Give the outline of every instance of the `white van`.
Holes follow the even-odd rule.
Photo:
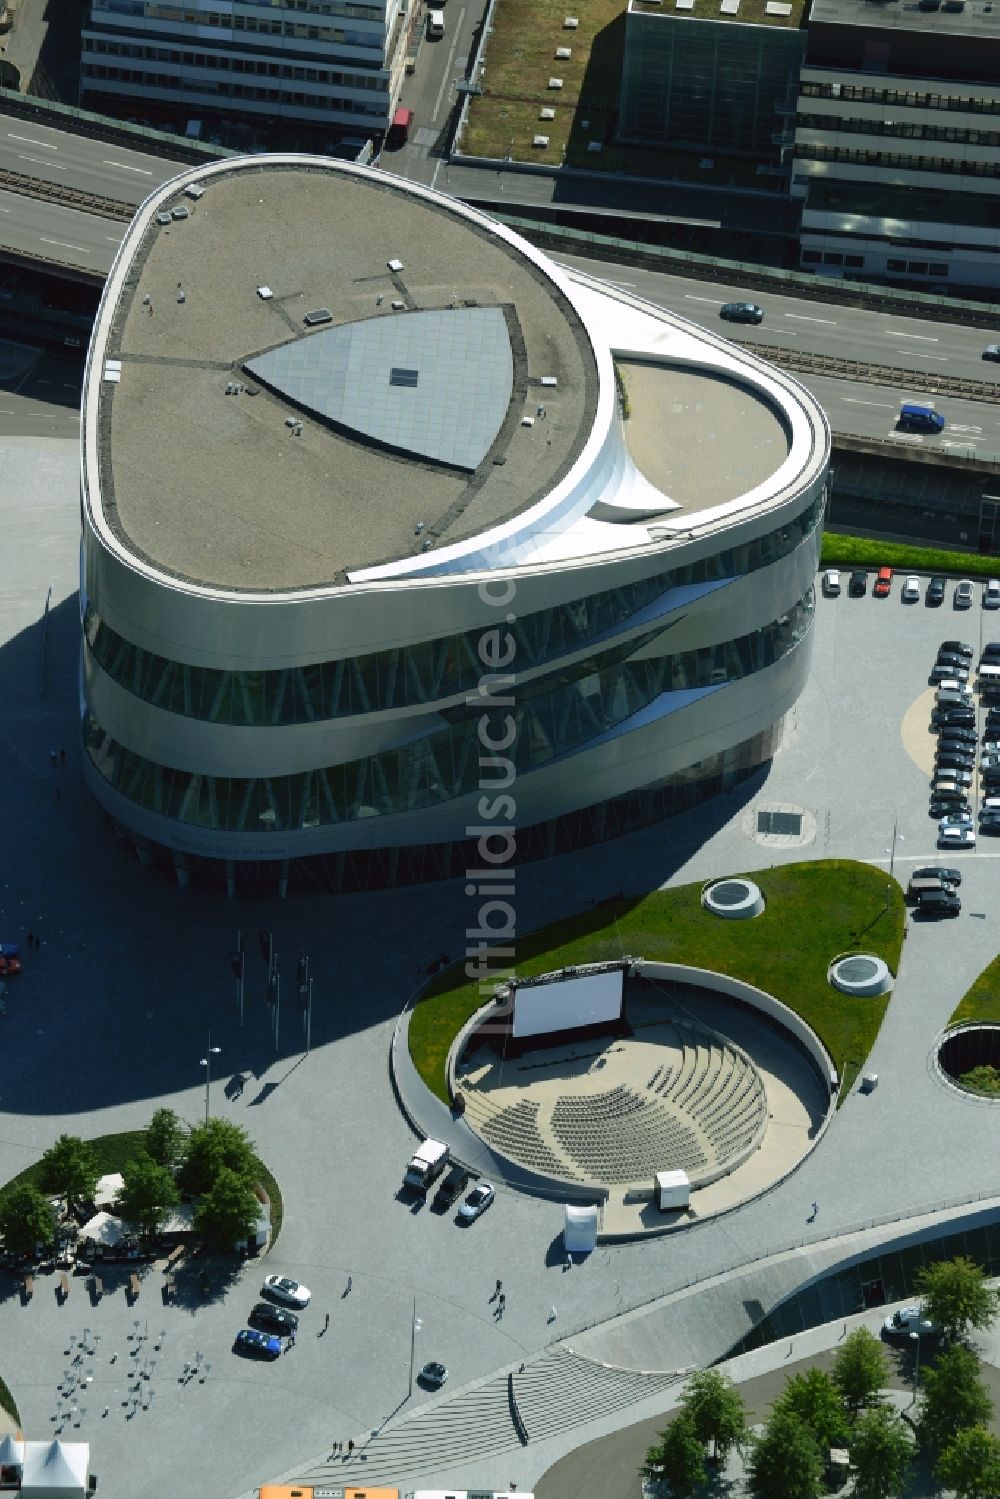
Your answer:
[[[445,22],[443,9],[432,9],[428,12],[427,23],[427,35],[429,39],[439,39],[445,36]]]

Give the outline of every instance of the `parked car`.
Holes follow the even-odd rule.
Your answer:
[[[280,1334],[293,1332],[297,1329],[299,1320],[295,1313],[283,1306],[277,1306],[267,1302],[258,1302],[252,1309],[247,1320],[251,1326],[259,1326]]]
[[[961,900],[952,890],[944,889],[935,891],[925,891],[920,894],[917,904],[917,910],[925,915],[937,917],[941,916],[954,917],[959,915],[961,910]]]
[[[19,944],[16,942],[0,942],[0,957],[15,958],[19,956]]]
[[[271,1359],[275,1359],[282,1353],[282,1343],[278,1337],[253,1328],[241,1329],[236,1336],[234,1347],[235,1351],[243,1354]]]
[[[956,686],[964,686],[968,679],[968,667],[963,663],[948,662],[942,663],[938,662],[931,670],[929,677],[931,684],[942,687],[947,680],[954,680]]]
[[[932,800],[929,807],[929,814],[932,818],[939,819],[955,816],[965,816],[970,814],[971,808],[967,799],[943,798],[938,800]]]
[[[724,320],[738,323],[758,325],[762,323],[764,315],[762,309],[756,304],[748,302],[730,302],[722,305],[720,309],[720,317]]]
[[[987,580],[983,595],[983,607],[987,609],[995,609],[1000,608],[1000,579],[992,578]]]
[[[419,1371],[418,1380],[421,1384],[431,1388],[440,1388],[448,1378],[448,1369],[443,1363],[432,1361],[425,1364]]]
[[[893,569],[888,566],[883,566],[878,569],[876,580],[873,589],[873,596],[882,598],[888,597],[890,593],[893,574]]]
[[[936,709],[931,716],[931,730],[940,730],[947,726],[967,727],[974,728],[976,720],[974,708],[953,708],[949,709]]]
[[[943,848],[954,847],[973,847],[976,843],[976,835],[974,829],[969,825],[950,822],[944,826],[939,828],[938,839],[938,846]]]
[[[939,750],[948,747],[966,747],[973,750],[977,743],[976,730],[957,727],[947,727],[941,730],[941,736],[938,742]],[[1000,741],[995,741],[996,747],[1000,748]],[[983,747],[987,747],[985,741]]]
[[[923,1311],[921,1307],[911,1305],[900,1308],[883,1322],[883,1332],[888,1336],[897,1336],[908,1337],[911,1332],[915,1332],[919,1337],[936,1335],[938,1330],[935,1324],[923,1316]]]
[[[839,571],[835,569],[828,569],[823,573],[822,582],[822,591],[825,596],[831,597],[838,596],[841,591],[841,579]]]
[[[935,665],[951,665],[964,670],[967,674],[971,669],[972,664],[971,657],[960,651],[948,649],[942,646],[938,652]]]
[[[1000,810],[989,809],[981,811],[979,829],[981,833],[995,834],[1000,833]]]
[[[291,1279],[274,1274],[266,1276],[261,1289],[261,1294],[272,1298],[286,1305],[304,1308],[309,1304],[311,1293],[306,1287]]]
[[[954,607],[959,608],[969,608],[973,602],[974,596],[974,586],[971,580],[963,579],[956,586],[954,596]]]
[[[911,876],[912,880],[923,878],[938,878],[946,883],[960,886],[962,882],[962,874],[959,869],[942,866],[925,866],[914,869]]]
[[[17,975],[21,973],[22,969],[21,959],[17,956],[0,956],[0,977],[8,977]]]
[[[974,651],[971,645],[963,641],[950,639],[942,642],[939,648],[939,653],[949,652],[962,656],[969,660],[973,657]],[[1000,642],[997,649],[1000,650]],[[943,585],[944,580],[940,580]]]
[[[931,578],[926,591],[925,600],[926,604],[933,607],[941,605],[944,601],[946,589],[946,580],[942,577],[936,576]]]
[[[919,579],[914,575],[910,575],[905,580],[902,590],[901,597],[903,602],[915,602],[919,601],[920,595],[920,586]]]
[[[478,1218],[493,1202],[495,1195],[495,1190],[492,1185],[486,1182],[479,1182],[468,1195],[458,1210],[458,1218],[464,1222],[471,1222]]]
[[[464,1168],[458,1165],[453,1165],[439,1186],[432,1204],[432,1209],[441,1212],[447,1211],[458,1199],[466,1189],[471,1178],[469,1172]]]
[[[866,594],[868,577],[867,570],[861,569],[856,569],[851,572],[848,589],[849,595],[853,597],[862,596]]]

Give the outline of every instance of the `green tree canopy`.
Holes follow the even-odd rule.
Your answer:
[[[799,1418],[787,1411],[774,1411],[762,1435],[753,1442],[748,1465],[749,1491],[754,1499],[818,1499],[822,1491],[823,1459],[813,1434]]]
[[[195,1126],[190,1132],[187,1155],[181,1175],[183,1189],[194,1195],[200,1195],[208,1191],[224,1168],[250,1181],[255,1173],[255,1162],[252,1144],[241,1127],[224,1119],[212,1118],[205,1123]]]
[[[901,1493],[914,1451],[914,1442],[909,1430],[896,1412],[885,1406],[875,1406],[864,1413],[857,1422],[850,1445],[852,1465],[855,1471],[854,1495],[859,1499],[893,1499]]]
[[[925,1315],[940,1328],[943,1336],[949,1340],[962,1337],[971,1329],[984,1330],[990,1326],[1000,1306],[998,1292],[987,1285],[984,1271],[969,1258],[961,1256],[951,1260],[939,1261],[919,1268],[914,1277],[914,1284],[923,1301]]]
[[[788,1378],[784,1391],[772,1409],[788,1412],[800,1419],[811,1431],[822,1452],[832,1446],[846,1445],[850,1427],[842,1395],[830,1374],[816,1367]]]
[[[49,1200],[35,1187],[28,1183],[13,1187],[0,1198],[0,1234],[8,1251],[18,1255],[33,1255],[37,1242],[46,1245],[51,1242],[55,1231],[56,1214]]]
[[[156,1233],[171,1209],[179,1200],[179,1194],[171,1170],[146,1157],[141,1156],[128,1162],[122,1169],[123,1186],[116,1198],[115,1209],[125,1221],[147,1234]]]
[[[219,1171],[212,1185],[195,1208],[194,1223],[196,1231],[223,1249],[229,1249],[242,1240],[250,1238],[254,1232],[260,1208],[257,1198],[246,1177],[224,1166]]]
[[[64,1197],[67,1201],[92,1198],[99,1175],[99,1167],[90,1145],[79,1137],[63,1134],[41,1157],[41,1178],[44,1189]]]
[[[732,1447],[741,1445],[745,1438],[745,1411],[742,1399],[729,1377],[715,1370],[703,1370],[691,1375],[679,1404],[690,1417],[697,1436],[705,1447],[711,1441],[714,1455],[721,1464],[725,1462]]]
[[[964,1428],[955,1434],[942,1450],[934,1472],[944,1487],[954,1491],[958,1499],[1000,1499],[1000,1441],[981,1425]]]
[[[989,1391],[979,1376],[979,1367],[977,1357],[963,1344],[958,1343],[940,1353],[935,1364],[922,1367],[923,1400],[919,1420],[920,1444],[933,1452],[940,1452],[961,1429],[978,1425],[987,1425],[991,1418],[993,1409]]]
[[[705,1464],[704,1444],[700,1441],[690,1414],[682,1410],[666,1430],[660,1433],[659,1444],[648,1449],[645,1462],[640,1472],[643,1477],[665,1479],[674,1499],[689,1499],[706,1481],[707,1476]]]
[[[884,1351],[878,1339],[865,1327],[860,1327],[850,1334],[842,1344],[836,1355],[832,1377],[848,1410],[854,1413],[876,1401],[888,1381],[888,1367]]]
[[[149,1156],[156,1164],[172,1169],[183,1159],[187,1133],[187,1128],[172,1109],[160,1108],[155,1111],[151,1118],[146,1135],[145,1147]]]

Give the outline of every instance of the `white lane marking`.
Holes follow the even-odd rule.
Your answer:
[[[626,289],[635,289],[637,283],[629,283],[618,281],[610,281],[609,284]]]
[[[894,337],[904,337],[921,341],[939,342],[938,337],[919,335],[886,329],[885,336]]]
[[[693,301],[713,304],[718,306],[718,298],[714,297],[710,298],[691,294],[684,294],[684,300],[693,300]]]
[[[23,137],[8,131],[8,138],[21,143],[30,144],[37,147],[55,151],[59,149],[57,145],[55,145],[30,138]]]
[[[108,160],[102,160],[102,164],[118,169],[145,175],[153,175],[152,170],[142,169],[122,163]]]
[[[12,415],[16,412],[12,409],[0,409],[0,415]]]
[[[68,383],[64,382],[62,388],[66,389],[75,390],[79,387],[74,383]]]
[[[17,158],[18,160],[50,167],[55,166],[61,169],[66,168],[69,164],[62,162],[57,163],[50,159],[40,159],[18,154]]]
[[[441,86],[433,109],[432,121],[437,121],[440,112],[446,89],[454,86],[459,80],[451,76],[457,47],[466,12],[464,6],[459,12],[457,19],[454,25],[454,39],[448,55]]]
[[[121,244],[121,236],[111,237],[113,236],[105,236],[105,239],[109,242],[117,244]]]
[[[899,432],[895,429],[890,429],[887,435],[890,438],[900,442],[908,442],[920,444],[924,441],[924,437],[918,434],[904,433]]]
[[[784,313],[783,316],[787,318],[802,321],[833,326],[836,326],[836,320],[825,319],[803,315]]]
[[[40,236],[40,242],[60,247],[78,251],[82,253],[89,253],[86,248],[64,242],[57,241]]]
[[[885,403],[873,402],[857,398],[844,397],[845,403],[858,404],[875,407],[882,409],[893,409],[891,403]]]
[[[973,448],[978,440],[975,436],[970,436],[963,439],[957,440],[942,440],[940,446],[962,448]]]
[[[949,362],[949,357],[931,353],[924,351],[918,351],[900,350],[898,349],[894,352],[914,357],[927,358],[942,362]]]
[[[964,433],[983,434],[983,429],[979,426],[950,423],[950,430],[954,432]]]

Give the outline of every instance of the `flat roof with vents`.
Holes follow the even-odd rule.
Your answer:
[[[261,157],[201,175],[205,190],[186,220],[158,225],[154,210],[137,220],[125,245],[131,257],[113,308],[102,308],[105,368],[121,375],[101,381],[98,420],[99,495],[106,521],[137,559],[180,578],[223,589],[276,592],[343,584],[349,571],[411,556],[477,535],[538,502],[568,473],[589,436],[598,398],[597,366],[585,327],[559,286],[516,247],[445,199],[428,199],[387,174],[299,158]],[[546,395],[546,420],[521,426],[526,402],[544,376],[557,379]],[[303,318],[321,307],[331,320],[308,328]]]

